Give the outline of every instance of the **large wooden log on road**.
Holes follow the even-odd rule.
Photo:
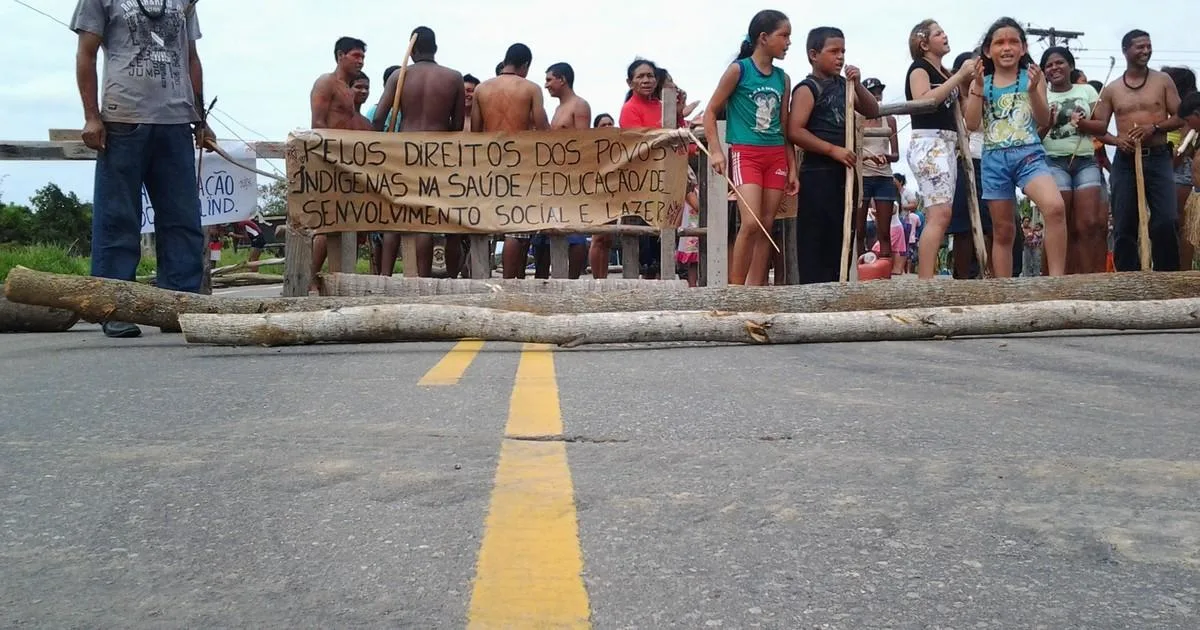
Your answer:
[[[472,294],[510,292],[529,294],[544,294],[549,293],[573,295],[622,291],[653,291],[682,290],[689,289],[685,280],[668,281],[614,278],[606,279],[478,279],[402,278],[360,274],[328,273],[318,275],[318,286],[322,296],[354,296],[385,295],[399,297]]]
[[[207,296],[166,290],[132,282],[47,273],[19,267],[11,271],[5,285],[6,297],[13,302],[70,310],[86,321],[124,321],[144,325],[177,328],[179,313],[253,313],[313,311],[352,306],[397,303],[473,306],[544,314],[555,313],[616,312],[675,310],[702,310],[760,312],[767,313],[845,311],[1014,303],[1060,299],[1113,301],[1154,300],[1200,297],[1200,272],[1142,272],[1030,278],[1000,278],[984,280],[890,281],[842,284],[837,283],[772,287],[714,287],[675,291],[627,291],[589,295],[501,293],[400,298],[390,296],[262,298]]]
[[[10,301],[0,296],[0,333],[27,332],[63,332],[68,330],[78,322],[79,316],[72,311],[25,304]]]
[[[1156,330],[1200,328],[1200,298],[1174,300],[1113,302],[1057,301],[980,306],[823,313],[729,313],[706,311],[565,314],[545,315],[481,308],[410,304],[379,305],[317,312],[246,315],[181,314],[179,319],[184,337],[190,343],[242,346],[302,345],[325,342],[356,343],[472,339],[576,346],[586,344],[665,342],[717,342],[759,344],[781,344],[922,339],[1086,329],[1101,330]]]
[[[395,302],[472,306],[546,314],[561,313],[707,310],[777,313],[790,312],[860,311],[899,308],[981,305],[1056,300],[1094,300],[1109,301],[1154,300],[1200,297],[1200,272],[1137,272],[1026,278],[996,278],[984,280],[897,280],[856,283],[833,283],[763,287],[748,286],[695,288],[684,291],[627,291],[578,295],[503,293],[397,298]]]
[[[110,320],[174,329],[178,327],[178,314],[184,312],[209,313],[257,313],[303,311],[313,311],[351,306],[394,303],[396,298],[384,296],[356,297],[319,297],[263,298],[214,296],[166,290],[134,282],[90,277],[48,273],[17,267],[10,272],[5,283],[5,295],[10,302],[63,309],[91,322]]]

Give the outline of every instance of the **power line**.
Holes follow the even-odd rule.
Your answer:
[[[254,145],[246,140],[230,127],[214,112],[209,111],[209,116],[224,128],[228,132],[234,136],[239,141],[246,145],[247,148],[254,152],[257,158],[266,160],[273,170],[282,177],[286,179],[287,177],[271,160],[267,160],[258,155],[256,150],[254,149]]]
[[[248,132],[270,142],[271,139],[264,134],[253,129],[242,123],[232,115],[223,109],[214,107],[213,110],[219,112],[234,123]]]
[[[22,0],[13,0],[14,2],[48,18],[65,27],[70,28],[69,24],[62,21],[54,16],[26,3]]]

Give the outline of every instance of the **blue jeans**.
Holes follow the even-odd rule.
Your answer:
[[[995,149],[985,149],[982,156],[981,175],[984,200],[1016,200],[1015,190],[1019,189],[1023,190],[1034,179],[1043,175],[1052,176],[1052,172],[1047,162],[1043,146],[1039,143],[1030,145]]]
[[[106,123],[106,149],[98,153],[95,172],[92,227],[92,276],[134,281],[141,255],[140,236],[142,221],[142,188],[144,184],[154,210],[157,266],[157,284],[160,288],[197,293],[202,283],[205,239],[201,228],[199,195],[197,186],[194,138],[190,125],[169,125]]]
[[[1177,224],[1178,212],[1171,151],[1168,145],[1143,148],[1143,173],[1149,217],[1149,228],[1151,244],[1152,266],[1155,271],[1178,271],[1180,264]],[[1111,175],[1111,205],[1115,240],[1113,250],[1116,271],[1140,271],[1139,238],[1139,216],[1134,155],[1117,150],[1112,162]]]

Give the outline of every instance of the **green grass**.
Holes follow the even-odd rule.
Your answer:
[[[0,245],[0,282],[4,281],[12,267],[21,266],[35,270],[68,275],[88,275],[90,271],[90,257],[69,256],[65,248],[55,245]],[[224,266],[246,262],[250,249],[242,248],[235,252],[231,247],[223,250],[221,260],[214,266]],[[152,254],[141,258],[136,275],[140,277],[148,276],[156,272],[156,260]],[[266,265],[258,268],[258,273],[283,275],[284,265]],[[369,261],[360,256],[356,266],[357,273],[364,274],[369,273]],[[269,250],[262,253],[260,258],[265,260],[276,256]],[[403,274],[402,264],[398,261],[396,265],[396,274]]]
[[[0,281],[7,278],[9,271],[17,265],[40,271],[72,275],[87,275],[90,271],[90,263],[88,258],[70,256],[64,248],[53,245],[28,245],[20,246],[0,245]]]

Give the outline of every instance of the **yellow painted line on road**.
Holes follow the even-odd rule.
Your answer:
[[[582,575],[583,562],[571,476],[564,442],[515,440],[510,438],[560,435],[563,428],[551,346],[527,344],[522,349],[490,505],[478,559],[468,619],[468,628],[590,628],[589,602]]]
[[[484,342],[480,340],[464,340],[457,343],[440,361],[427,371],[418,384],[422,386],[439,386],[456,385],[475,358],[482,347]]]

